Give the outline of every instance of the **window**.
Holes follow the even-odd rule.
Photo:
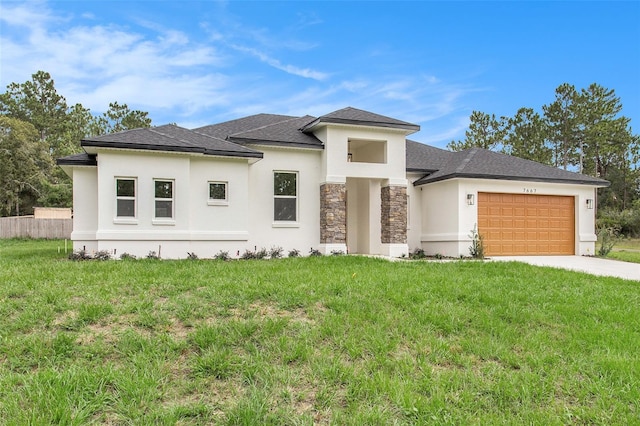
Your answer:
[[[116,217],[125,217],[136,218],[136,180],[133,178],[116,178]]]
[[[208,205],[224,205],[228,204],[228,199],[227,182],[211,181],[209,184],[209,190]]]
[[[168,218],[173,218],[173,181],[167,180],[154,180],[155,198],[155,218],[159,218],[163,219]]]
[[[297,221],[297,172],[274,172],[274,221],[284,221],[293,222]]]

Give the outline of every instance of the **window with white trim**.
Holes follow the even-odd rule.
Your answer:
[[[116,217],[132,218],[136,217],[136,178],[116,178]]]
[[[276,171],[274,174],[274,222],[297,222],[297,180],[298,172],[292,172]]]
[[[208,205],[228,205],[228,182],[218,181],[211,181],[207,183],[209,188]]]
[[[156,179],[154,182],[154,217],[158,219],[172,219],[174,216],[174,194],[173,190],[174,182],[171,180],[164,180]]]

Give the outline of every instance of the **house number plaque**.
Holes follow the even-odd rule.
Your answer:
[[[526,193],[536,193],[536,189],[534,188],[523,188],[523,192]]]

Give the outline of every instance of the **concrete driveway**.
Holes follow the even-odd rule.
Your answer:
[[[489,259],[493,261],[517,261],[539,266],[546,266],[584,272],[594,275],[609,276],[632,280],[640,281],[640,264],[619,261],[594,257],[578,256],[494,256]]]

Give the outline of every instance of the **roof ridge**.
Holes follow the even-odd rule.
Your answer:
[[[198,144],[191,142],[191,141],[176,137],[156,130],[158,128],[148,128],[148,130],[165,137],[181,142],[185,143],[189,146],[194,147],[201,148]],[[169,126],[173,126],[190,132],[190,130],[185,128],[183,128],[174,124],[167,124],[160,127]]]
[[[250,129],[228,135],[227,138],[232,137],[246,133],[264,129],[272,126],[292,121],[305,117],[303,116],[301,117],[289,116],[290,118],[280,121],[274,123],[270,123],[265,125]],[[270,114],[263,114],[266,115],[272,115]]]

